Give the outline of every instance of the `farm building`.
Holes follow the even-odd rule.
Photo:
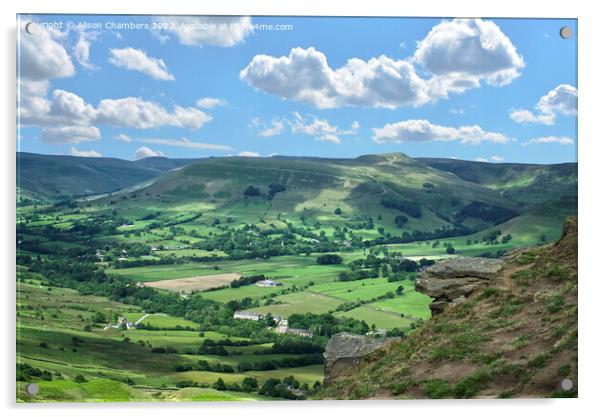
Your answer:
[[[266,279],[267,280],[263,280],[256,282],[256,285],[260,287],[273,287],[280,286],[283,284],[281,283]]]
[[[260,314],[251,312],[235,311],[233,318],[235,319],[252,320],[257,321],[262,320],[264,316]]]

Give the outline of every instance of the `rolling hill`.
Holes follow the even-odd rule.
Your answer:
[[[421,162],[436,169],[452,173],[460,178],[500,192],[504,197],[524,206],[529,206],[541,203],[542,201],[577,195],[577,178],[578,174],[577,163],[568,163],[545,165],[509,163],[490,163],[438,158],[417,158]]]
[[[194,161],[183,159],[171,159],[160,157],[147,158],[136,161],[130,161],[113,158],[98,158],[57,155],[48,155],[20,152],[17,156],[17,184],[25,196],[52,199],[61,199],[71,197],[111,192],[143,182],[155,177],[166,171],[178,168]]]

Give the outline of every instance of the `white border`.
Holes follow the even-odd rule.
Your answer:
[[[500,0],[493,2],[468,0],[404,1],[369,0],[364,2],[312,0],[294,1],[232,0],[214,3],[171,0],[159,3],[116,0],[76,2],[65,0],[20,0],[10,4],[5,0],[2,4],[2,63],[0,67],[3,95],[0,105],[4,137],[2,141],[2,238],[0,242],[4,304],[4,341],[2,345],[3,372],[0,381],[2,385],[2,406],[9,414],[56,416],[65,417],[85,413],[90,416],[111,414],[144,413],[145,417],[163,416],[171,412],[230,417],[234,414],[246,417],[273,415],[300,416],[341,415],[358,416],[375,411],[381,416],[402,414],[414,417],[435,413],[452,416],[501,416],[531,414],[551,416],[590,415],[600,406],[595,402],[601,391],[599,349],[600,331],[598,303],[602,293],[600,267],[596,265],[602,233],[600,225],[600,166],[602,134],[598,125],[602,114],[597,95],[601,93],[599,78],[602,74],[599,49],[602,38],[602,26],[594,2],[561,1],[529,2],[525,0]],[[580,243],[579,360],[579,400],[497,400],[321,402],[238,404],[121,404],[18,406],[14,404],[15,313],[14,276],[15,157],[15,13],[78,13],[288,15],[404,16],[539,17],[579,18],[579,199]]]

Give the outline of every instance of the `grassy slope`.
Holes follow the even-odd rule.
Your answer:
[[[558,243],[529,251],[516,252],[508,261],[503,271],[489,286],[471,295],[466,302],[450,308],[425,324],[401,343],[393,346],[386,351],[379,351],[365,358],[359,371],[351,377],[335,381],[321,392],[320,398],[405,398],[538,397],[577,396],[577,219],[573,218],[568,220],[563,237]],[[565,378],[570,378],[576,386],[572,391],[560,391],[559,384]]]
[[[508,163],[496,164],[439,158],[417,158],[421,162],[432,167],[443,171],[450,172],[463,179],[502,192],[505,197],[528,206],[545,200],[577,195],[577,163],[568,163],[548,165],[522,164]]]
[[[21,152],[17,154],[17,175],[18,185],[25,191],[26,195],[43,196],[50,198],[95,194],[115,191],[153,178],[168,170],[178,168],[193,161],[189,160],[160,158],[148,158],[138,161],[130,161],[113,158],[95,158],[55,155],[45,155]]]
[[[352,220],[354,216],[382,215],[378,225],[395,234],[408,230],[431,230],[450,225],[448,219],[465,205],[475,200],[517,211],[518,207],[512,202],[501,197],[498,193],[480,185],[465,181],[452,174],[434,169],[402,154],[382,154],[350,159],[286,158],[210,158],[169,173],[145,189],[131,194],[127,202],[117,199],[103,199],[100,204],[115,201],[116,208],[134,205],[156,210],[165,204],[170,211],[196,210],[215,214],[222,219],[227,216],[233,217],[236,223],[278,223],[277,217],[280,212],[289,220],[295,222],[302,215],[310,222],[318,221],[324,226],[323,230]],[[396,210],[382,207],[379,200],[386,197],[419,202],[422,207],[422,218],[410,218],[406,229],[397,229],[394,224],[394,217],[400,213]],[[243,192],[248,185],[255,185],[265,194],[268,190],[268,186],[275,183],[285,185],[286,191],[278,194],[270,201],[259,199],[242,199]],[[333,213],[338,206],[344,214],[336,217]],[[422,186],[426,183],[434,184],[430,191]],[[375,229],[365,237],[379,236]]]

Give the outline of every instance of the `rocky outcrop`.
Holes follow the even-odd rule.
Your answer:
[[[352,375],[363,357],[377,350],[387,346],[393,342],[401,340],[401,338],[395,337],[382,337],[376,338],[354,334],[346,332],[342,332],[331,337],[327,345],[323,355],[325,359],[324,380],[327,384],[329,380],[339,377]]]
[[[500,272],[504,264],[504,260],[485,258],[457,257],[441,261],[421,272],[415,284],[416,290],[436,299],[429,306],[433,315],[441,313],[448,305],[460,303],[471,293],[480,287],[486,284]]]

